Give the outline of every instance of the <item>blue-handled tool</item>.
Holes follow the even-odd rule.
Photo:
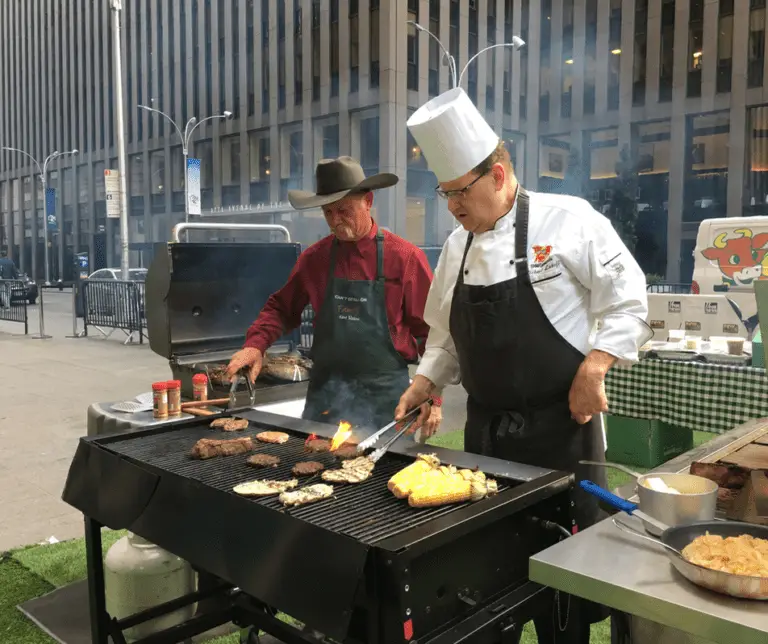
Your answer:
[[[582,489],[615,508],[632,516],[635,516],[663,531],[667,530],[670,527],[638,509],[638,505],[622,498],[614,494],[591,481],[587,480],[583,480],[578,484]]]

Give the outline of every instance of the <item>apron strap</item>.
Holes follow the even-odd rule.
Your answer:
[[[328,285],[330,286],[335,276],[336,258],[338,242],[337,237],[333,236],[330,254],[329,268],[328,279]]]
[[[515,227],[516,231],[515,238],[515,268],[517,277],[521,278],[526,282],[529,278],[529,272],[527,248],[528,242],[529,208],[530,198],[527,192],[522,186],[518,186],[516,198],[517,206]]]
[[[376,236],[377,264],[377,272],[376,277],[377,281],[384,283],[385,277],[383,266],[383,243],[384,237],[383,233],[381,229],[378,229]]]
[[[464,281],[463,276],[464,276],[465,264],[466,258],[473,239],[473,233],[469,232],[468,237],[463,254],[457,279],[457,285],[463,285]]]

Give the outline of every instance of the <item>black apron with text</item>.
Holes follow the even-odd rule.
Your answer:
[[[468,394],[464,450],[531,465],[575,473],[577,481],[587,478],[605,487],[607,482],[604,468],[580,465],[579,460],[604,461],[604,445],[599,415],[586,425],[579,425],[571,416],[568,397],[570,386],[585,356],[561,336],[544,313],[531,281],[527,256],[529,208],[529,195],[519,186],[517,200],[515,248],[510,250],[509,263],[516,263],[516,277],[491,286],[472,286],[464,283],[466,257],[473,239],[471,232],[468,238],[454,292],[450,315],[450,331],[457,350],[463,384]],[[595,523],[601,516],[596,499],[576,488],[573,517],[580,530]],[[600,619],[603,611],[595,611],[595,619]],[[544,279],[558,279],[556,274]]]
[[[336,424],[343,420],[355,425],[379,428],[392,421],[400,397],[409,384],[408,364],[393,346],[385,303],[384,246],[383,233],[379,230],[376,236],[377,270],[375,280],[351,280],[335,277],[336,258],[338,242],[334,237],[332,242],[328,282],[322,307],[315,323],[311,356],[313,365],[303,417],[315,421]]]

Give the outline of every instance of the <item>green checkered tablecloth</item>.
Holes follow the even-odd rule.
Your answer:
[[[606,379],[606,393],[608,398],[610,413],[623,416],[656,420],[705,432],[722,433],[752,419],[768,417],[768,380],[765,369],[749,367],[709,364],[691,362],[647,359],[628,367],[618,366],[610,370]]]

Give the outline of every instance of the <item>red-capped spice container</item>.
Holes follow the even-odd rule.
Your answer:
[[[168,406],[168,417],[180,417],[182,412],[181,407],[181,380],[172,380],[167,382]]]
[[[163,381],[164,382],[156,382],[152,384],[153,398],[153,415],[155,419],[168,419],[168,391],[167,382]]]
[[[208,400],[208,378],[206,374],[199,373],[194,375],[192,379],[193,399],[195,401],[203,401]]]

